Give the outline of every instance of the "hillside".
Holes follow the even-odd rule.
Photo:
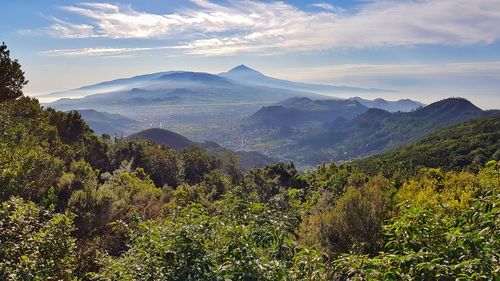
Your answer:
[[[77,110],[77,111],[93,131],[98,135],[107,134],[112,136],[115,135],[126,135],[134,130],[134,127],[138,126],[138,122],[134,120],[128,118],[119,114],[114,114],[103,112],[99,112],[95,110],[91,109],[84,109],[82,110]]]
[[[132,134],[126,138],[133,139],[140,138],[149,140],[154,142],[160,144],[166,145],[178,151],[182,149],[187,147],[196,145],[196,143],[181,135],[171,131],[163,129],[157,128],[148,129]]]
[[[372,175],[379,173],[383,173],[389,177],[395,174],[410,175],[414,175],[420,167],[439,167],[445,170],[478,170],[488,161],[492,159],[500,161],[500,114],[493,117],[480,118],[469,121],[447,128],[439,130],[428,135],[411,144],[390,151],[385,153],[354,161],[351,163],[362,171]]]
[[[332,122],[340,117],[350,119],[366,111],[368,108],[355,101],[343,100],[312,100],[308,98],[291,98],[283,101],[275,105],[262,108],[247,119],[252,123],[261,126],[273,127],[282,126],[299,126],[309,122]]]

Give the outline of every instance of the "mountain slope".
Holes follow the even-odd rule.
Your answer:
[[[99,83],[65,91],[61,91],[47,94],[39,96],[41,98],[47,98],[51,99],[58,98],[80,98],[88,95],[102,93],[112,92],[124,90],[133,88],[138,86],[145,82],[155,79],[168,74],[175,73],[175,71],[168,71],[166,72],[161,72],[149,74],[135,76],[128,78],[122,78],[109,81],[101,82]]]
[[[469,121],[447,128],[439,130],[424,137],[414,143],[401,147],[379,155],[375,155],[364,159],[357,160],[351,163],[363,171],[372,175],[382,172],[387,176],[391,176],[397,174],[403,176],[410,176],[416,173],[420,167],[440,167],[446,170],[456,170],[469,169],[476,170],[480,168],[489,160],[500,160],[500,115],[476,119]]]
[[[151,128],[132,134],[127,138],[131,139],[140,138],[149,140],[156,143],[166,145],[176,150],[180,150],[187,147],[196,145],[196,143],[181,135],[171,131],[163,129],[157,128]]]
[[[98,135],[106,134],[111,135],[125,135],[131,132],[134,127],[138,125],[137,121],[127,118],[119,114],[113,114],[105,112],[99,112],[95,110],[91,109],[86,109],[84,110],[77,110],[85,121],[94,132]]]

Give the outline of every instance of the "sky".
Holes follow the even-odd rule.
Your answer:
[[[361,87],[390,89],[398,92],[363,96],[367,98],[382,97],[388,99],[410,98],[428,103],[448,97],[465,97],[484,109],[500,108],[500,0],[371,0],[289,0],[283,1],[239,0],[138,0],[85,2],[64,0],[3,0],[0,40],[5,42],[11,50],[11,57],[19,59],[29,81],[24,92],[33,96],[87,85],[118,78],[169,70],[186,70],[216,73],[244,64],[271,76],[289,80]]]

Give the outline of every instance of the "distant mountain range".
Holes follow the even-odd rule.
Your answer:
[[[317,94],[285,89],[256,86],[243,85],[223,77],[212,74],[193,72],[175,72],[162,75],[156,78],[142,82],[138,85],[134,82],[135,87],[121,90],[90,95],[76,99],[63,98],[48,104],[47,106],[66,110],[70,109],[89,108],[107,111],[121,109],[126,112],[129,107],[159,106],[226,105],[233,105],[253,103],[271,103],[294,96],[305,96],[318,98],[323,96]]]
[[[237,84],[249,86],[256,86],[285,89],[294,91],[305,92],[321,92],[329,94],[340,93],[390,93],[396,91],[375,88],[370,89],[355,87],[318,84],[295,82],[269,77],[259,72],[244,65],[241,65],[219,75],[200,72],[180,71],[168,71],[136,76],[128,78],[123,78],[104,82],[75,89],[47,94],[40,97],[49,98],[80,98],[88,95],[127,91],[135,88],[142,89],[158,89],[179,88],[176,82],[188,82],[188,86],[192,86],[192,83],[200,82],[204,86],[213,86],[214,82],[218,82],[226,86],[233,84]]]
[[[46,105],[60,109],[71,109],[92,108],[101,110],[108,108],[139,106],[210,104],[271,103],[294,96],[318,98],[325,94],[331,95],[322,98],[332,98],[332,94],[340,93],[344,94],[375,93],[389,93],[395,91],[380,89],[367,89],[363,88],[294,82],[273,78],[245,66],[241,65],[219,75],[200,72],[180,71],[174,71],[162,72],[114,80],[66,91],[49,94],[41,97],[50,98],[62,98]]]

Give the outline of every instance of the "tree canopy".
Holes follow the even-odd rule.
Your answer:
[[[21,66],[17,59],[12,60],[10,57],[10,52],[4,42],[0,47],[0,102],[7,100],[16,99],[22,96],[23,92],[22,91],[23,86],[29,82],[24,78],[24,73],[21,69]]]

